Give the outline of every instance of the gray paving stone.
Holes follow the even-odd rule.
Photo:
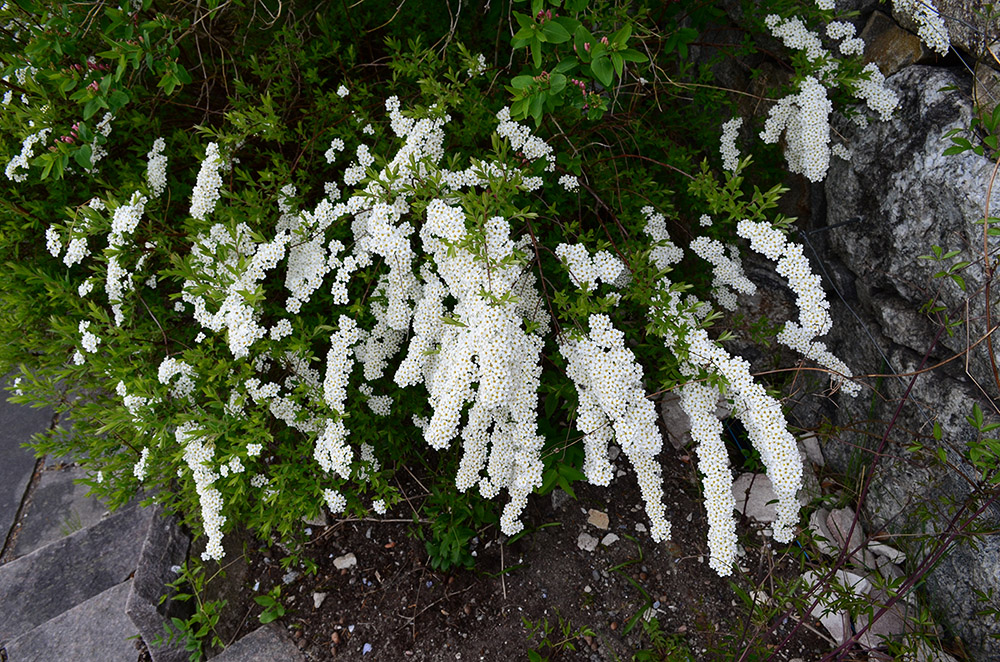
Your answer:
[[[14,639],[6,648],[8,662],[46,662],[53,661],[96,662],[135,662],[138,657],[134,638],[138,632],[125,614],[125,602],[132,581],[126,581],[102,592],[86,601]]]
[[[89,486],[77,484],[75,480],[85,478],[87,474],[81,467],[67,466],[60,469],[45,469],[32,492],[30,504],[22,518],[21,527],[14,546],[16,556],[23,556],[43,546],[100,521],[107,511],[104,505],[95,498],[87,496]]]
[[[28,442],[33,434],[48,429],[52,419],[52,412],[46,408],[39,409],[11,403],[6,400],[6,392],[0,392],[0,535],[6,540],[13,526],[26,489],[34,471],[35,459],[30,451],[22,447],[22,443]]]
[[[0,594],[3,603],[0,609],[0,643],[9,641],[94,596],[127,580],[135,568],[151,517],[150,510],[131,505],[91,527],[81,530],[0,567]]]
[[[140,633],[147,646],[153,662],[186,662],[189,658],[182,642],[156,647],[152,642],[163,635],[165,624],[171,616],[185,617],[184,610],[175,602],[168,600],[161,604],[160,599],[167,589],[166,584],[178,578],[172,568],[181,565],[186,559],[191,540],[179,527],[175,518],[161,516],[161,507],[155,506],[150,509],[154,515],[144,542],[127,602],[126,613]]]
[[[288,662],[305,661],[304,656],[292,642],[283,629],[274,623],[270,623],[261,627],[240,639],[215,658],[211,658],[217,662]]]

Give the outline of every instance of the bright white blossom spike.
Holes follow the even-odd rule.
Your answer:
[[[140,459],[136,463],[133,468],[133,474],[139,482],[143,481],[147,472],[147,464],[149,456],[149,447],[144,447],[141,453]]]
[[[226,555],[222,545],[223,534],[221,529],[226,524],[226,517],[221,514],[224,503],[220,491],[212,485],[219,476],[211,467],[214,455],[214,445],[201,437],[193,423],[185,423],[177,427],[175,433],[176,441],[184,448],[184,459],[191,473],[200,502],[203,527],[208,539],[205,552],[201,555],[203,560],[220,560]]]
[[[34,148],[36,144],[44,146],[51,131],[49,128],[45,128],[24,138],[22,145],[21,152],[8,162],[5,169],[5,174],[9,180],[16,182],[22,182],[26,181],[30,162],[34,155]]]
[[[165,148],[165,142],[163,138],[159,137],[154,142],[151,150],[147,154],[148,163],[147,168],[147,182],[152,192],[154,197],[159,197],[164,191],[166,187],[166,170],[168,161],[168,157],[162,153]]]
[[[199,220],[204,220],[214,209],[221,196],[219,190],[223,183],[222,178],[219,172],[223,167],[224,163],[216,142],[210,142],[206,149],[206,155],[202,163],[192,195],[190,215]]]
[[[895,12],[911,16],[916,22],[918,26],[918,35],[925,44],[941,56],[947,55],[950,47],[950,38],[948,30],[942,17],[932,0],[893,0],[893,8]]]
[[[614,431],[614,439],[633,465],[650,522],[651,537],[658,542],[669,539],[671,526],[665,517],[660,466],[655,458],[662,448],[662,438],[657,427],[655,406],[645,396],[642,382],[643,372],[634,355],[624,344],[624,334],[613,327],[607,315],[590,315],[590,334],[581,338],[564,340],[559,343],[559,351],[567,361],[567,373],[574,382],[582,405],[577,425],[585,435],[585,466],[589,480],[602,485],[608,478],[607,442],[610,435],[597,431],[610,424]]]
[[[733,482],[726,448],[721,436],[722,425],[715,413],[719,395],[718,391],[699,382],[690,382],[681,388],[681,407],[691,421],[691,435],[697,445],[695,449],[698,460],[698,469],[703,474],[702,484],[709,527],[708,544],[710,553],[709,566],[721,576],[730,576],[736,558],[737,540],[733,512],[736,505],[732,487]]]
[[[736,144],[739,129],[742,125],[743,121],[743,117],[736,117],[723,124],[720,142],[720,151],[723,162],[723,168],[727,171],[731,172],[735,171],[739,163],[740,154]]]

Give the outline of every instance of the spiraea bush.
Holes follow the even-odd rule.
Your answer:
[[[47,3],[24,0],[3,5],[2,199],[0,368],[16,371],[11,389],[19,401],[48,403],[72,420],[73,431],[36,440],[39,452],[72,452],[88,470],[94,493],[118,506],[144,488],[206,538],[205,559],[221,559],[225,534],[238,526],[293,543],[317,511],[383,514],[400,500],[393,473],[418,464],[440,477],[426,515],[432,520],[462,503],[461,527],[495,518],[503,534],[517,534],[529,495],[581,480],[607,486],[615,473],[607,448],[614,442],[637,476],[654,542],[671,536],[660,476],[662,438],[654,402],[666,389],[677,389],[692,426],[710,525],[711,567],[724,576],[732,571],[736,546],[731,471],[714,404],[725,397],[747,429],[779,497],[776,540],[793,540],[802,466],[780,404],[712,325],[757,288],[742,271],[741,255],[752,251],[769,259],[797,296],[799,318],[786,320],[776,339],[831,376],[833,387],[853,397],[861,386],[820,340],[833,324],[820,280],[794,237],[793,220],[776,213],[783,171],[756,167],[750,155],[772,164],[780,140],[787,169],[819,182],[832,159],[850,155],[829,131],[834,109],[863,122],[889,118],[896,100],[875,68],[861,66],[855,29],[827,3],[774,2],[767,13],[745,6],[746,27],[780,39],[795,73],[763,103],[761,116],[740,116],[736,97],[714,83],[712,65],[753,49],[749,40],[695,64],[690,47],[724,14],[711,4],[537,0],[452,13],[447,3],[366,3],[348,8],[325,3],[213,2]],[[462,541],[445,546],[433,525],[429,548],[458,564]]]

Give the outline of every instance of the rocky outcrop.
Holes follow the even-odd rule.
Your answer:
[[[974,497],[975,468],[966,459],[966,447],[977,435],[965,420],[977,402],[988,413],[1000,391],[994,378],[988,348],[987,328],[998,324],[996,292],[991,291],[993,309],[987,321],[982,224],[993,171],[992,161],[969,152],[945,157],[944,150],[952,143],[943,135],[950,129],[968,127],[972,117],[971,80],[945,69],[912,65],[887,80],[902,100],[895,120],[860,129],[852,125],[839,127],[853,150],[851,162],[835,161],[825,183],[827,231],[813,234],[816,246],[826,245],[821,261],[843,299],[832,297],[835,322],[830,344],[856,372],[891,375],[870,380],[871,389],[856,399],[840,398],[832,417],[848,430],[825,444],[823,453],[839,470],[872,480],[865,506],[869,530],[899,535],[914,568],[935,552],[939,541],[950,541],[950,552],[929,576],[924,589],[938,619],[959,636],[974,659],[1000,659],[1000,643],[990,636],[998,627],[993,618],[975,615],[985,606],[976,600],[976,591],[1000,590],[1000,535],[976,536],[976,549],[948,536],[964,518],[983,506],[984,500]],[[996,529],[1000,511],[995,505],[986,507],[969,525]],[[958,272],[966,289],[947,277],[933,277],[960,259],[971,263]],[[933,254],[934,246],[962,252],[942,262],[920,258]],[[989,214],[1000,212],[1000,184],[993,185]],[[943,320],[960,323],[950,333],[940,331]],[[1000,241],[991,237],[986,244],[991,255],[1000,245]],[[939,313],[920,312],[930,300]],[[935,421],[940,427],[940,441],[932,434]],[[912,378],[922,364],[926,372]],[[914,441],[926,449],[913,451]]]

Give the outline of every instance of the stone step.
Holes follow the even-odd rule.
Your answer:
[[[169,591],[167,584],[177,579],[176,568],[182,565],[187,558],[191,539],[179,526],[175,517],[161,517],[162,509],[158,505],[150,508],[153,515],[137,565],[126,607],[126,612],[147,645],[152,662],[188,662],[189,656],[182,641],[156,646],[153,642],[164,636],[165,626],[173,616],[187,618],[188,603],[179,604],[169,599],[161,602],[161,597]]]
[[[284,629],[274,623],[262,626],[237,641],[220,654],[212,658],[213,662],[304,662],[305,658],[303,654],[290,639]]]
[[[97,523],[103,519],[108,509],[97,498],[87,496],[90,487],[76,481],[86,478],[88,472],[79,466],[63,466],[58,468],[47,468],[41,472],[40,478],[32,491],[30,503],[22,516],[21,527],[13,545],[14,555],[24,556],[48,544],[77,531]]]
[[[97,595],[128,580],[134,571],[152,518],[152,511],[135,505],[123,509],[94,525],[74,533],[0,567],[0,644],[10,641]],[[124,616],[124,599],[121,610]]]
[[[0,546],[5,545],[14,525],[26,491],[35,469],[36,461],[31,452],[21,446],[30,440],[33,434],[47,430],[51,424],[53,414],[48,408],[34,408],[8,402],[5,392],[0,391]]]
[[[125,614],[125,602],[132,584],[131,579],[108,589],[22,634],[6,645],[7,662],[65,661],[84,662],[136,662],[139,656],[136,646],[137,630]]]

